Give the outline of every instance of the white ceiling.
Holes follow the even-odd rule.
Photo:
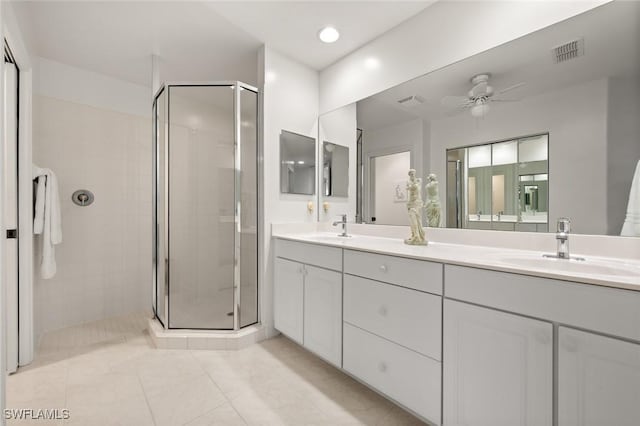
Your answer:
[[[413,16],[432,4],[436,0],[356,1],[338,1],[334,0],[314,1],[268,1],[246,2],[242,1],[230,2],[208,2],[210,7],[250,34],[281,52],[317,70],[321,70],[359,47],[374,39]],[[340,31],[340,39],[332,44],[322,43],[317,36],[318,31],[329,24]]]
[[[613,2],[605,5],[555,25],[400,85],[357,103],[358,128],[371,130],[397,124],[418,118],[433,120],[457,113],[469,115],[468,111],[454,111],[442,105],[441,99],[446,96],[464,96],[471,87],[470,78],[476,74],[489,72],[492,76],[489,83],[497,90],[522,82],[526,85],[505,94],[504,98],[522,99],[600,78],[623,75],[637,75],[640,71],[640,51],[637,44],[640,39],[640,2]],[[565,63],[555,64],[552,59],[551,49],[578,37],[584,37],[585,55]],[[401,107],[396,101],[414,95],[419,95],[426,100],[422,105],[412,108]],[[495,113],[501,108],[510,108],[514,103],[493,104],[491,113]]]
[[[75,1],[63,2],[46,0],[42,1],[13,1],[12,4],[28,45],[35,55],[146,86],[151,86],[151,56],[153,52],[161,57],[161,80],[241,80],[255,85],[257,81],[257,51],[263,43],[318,70],[328,65],[419,12],[434,1],[310,1],[255,2],[233,1]],[[316,38],[318,30],[329,23],[341,31],[340,41],[330,45],[322,43]]]
[[[146,86],[151,86],[151,55],[156,52],[161,58],[161,79],[166,80],[240,80],[256,84],[257,54],[261,42],[217,14],[203,3],[193,2],[100,2],[80,1],[70,2],[38,1],[33,2],[15,2],[14,6],[20,25],[32,50],[39,56]]]

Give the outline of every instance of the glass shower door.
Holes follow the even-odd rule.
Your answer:
[[[154,213],[156,226],[155,231],[155,274],[154,278],[155,292],[154,309],[157,317],[163,325],[166,325],[167,278],[166,273],[168,261],[168,254],[164,236],[168,225],[166,221],[166,193],[165,189],[166,167],[166,128],[167,124],[166,97],[166,91],[164,88],[158,95],[154,105],[155,122],[154,131],[155,140],[154,147],[154,181],[155,209]]]
[[[169,232],[168,237],[169,259],[169,328],[210,329],[234,329],[234,314],[235,188],[234,91],[232,86],[168,86],[169,131],[168,148],[168,212]]]
[[[240,253],[239,263],[240,267],[239,290],[240,296],[238,318],[239,316],[239,328],[256,323],[258,319],[258,279],[257,275],[258,253],[258,223],[257,192],[258,188],[257,175],[258,106],[257,93],[251,90],[241,88],[239,92],[240,106],[240,146],[239,150],[240,156],[240,199],[241,211],[239,232],[240,238]]]

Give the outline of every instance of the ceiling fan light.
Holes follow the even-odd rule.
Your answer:
[[[485,116],[489,111],[490,108],[488,104],[484,103],[479,103],[475,105],[473,105],[470,109],[471,115],[476,118],[481,118]]]

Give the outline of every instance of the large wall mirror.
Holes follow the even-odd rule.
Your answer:
[[[356,158],[349,164],[358,171],[356,194],[358,218],[367,223],[407,225],[408,221],[401,191],[409,167],[415,168],[424,185],[430,172],[437,176],[442,214],[441,226],[462,228],[544,232],[555,231],[557,218],[565,216],[571,218],[573,233],[620,235],[625,219],[632,180],[640,154],[640,2],[613,1],[572,18],[356,102],[356,126],[362,134],[353,136],[358,148]]]
[[[303,194],[310,195],[315,194],[316,164],[316,139],[288,131],[282,130],[280,136],[280,183],[281,193],[294,194]]]

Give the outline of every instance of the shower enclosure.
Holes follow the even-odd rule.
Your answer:
[[[258,90],[240,82],[208,82],[204,83],[167,83],[158,91],[153,103],[153,210],[154,222],[153,309],[156,317],[166,329],[236,330],[258,322],[257,235],[258,216],[257,187],[257,160]]]

